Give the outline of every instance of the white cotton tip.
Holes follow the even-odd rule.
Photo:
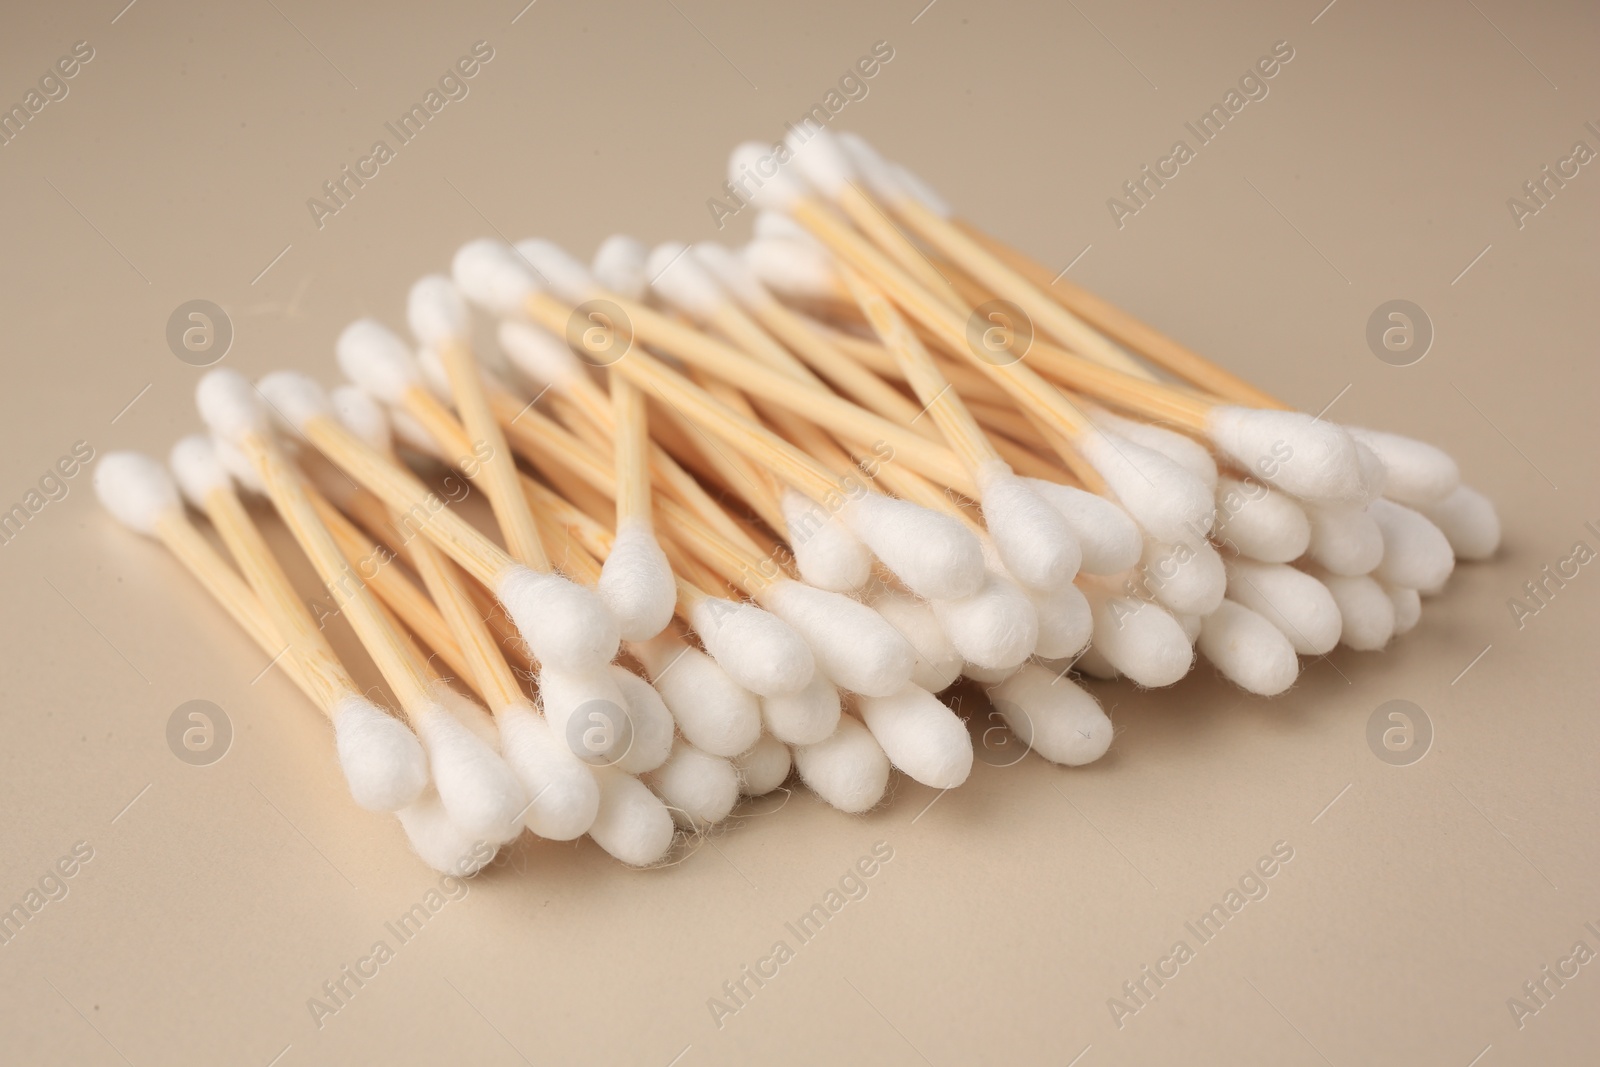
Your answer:
[[[255,389],[273,415],[293,430],[300,430],[313,419],[333,414],[333,408],[326,392],[320,384],[302,372],[282,370],[270,373],[257,382]]]
[[[935,616],[951,643],[967,662],[993,670],[1015,667],[1033,653],[1039,634],[1039,622],[1033,602],[1019,585],[1002,575],[986,571],[984,583],[976,593],[958,600],[934,600],[930,602]]]
[[[1493,557],[1501,538],[1500,522],[1492,501],[1480,492],[1464,484],[1439,501],[1419,507],[1420,511],[1441,529],[1457,557],[1468,561],[1480,561]]]
[[[819,240],[802,224],[786,213],[768,210],[759,210],[752,228],[753,236],[758,239],[791,240],[807,244],[820,250],[824,248]]]
[[[1311,522],[1304,508],[1291,497],[1255,480],[1243,481],[1226,476],[1219,478],[1215,494],[1217,518],[1212,537],[1219,543],[1230,547],[1241,555],[1266,562],[1290,562],[1304,554],[1311,543]]]
[[[668,632],[652,640],[629,646],[646,669],[655,688],[686,738],[699,748],[717,755],[734,755],[748,748],[760,733],[762,708],[756,695],[736,681],[710,657]]]
[[[850,184],[859,178],[852,161],[845,149],[827,128],[803,124],[791,127],[785,142],[791,153],[792,162],[801,177],[811,186],[830,199],[837,199]]]
[[[839,687],[864,695],[885,696],[900,690],[909,682],[915,662],[915,649],[880,615],[871,608],[844,595],[815,588],[793,580],[777,580],[759,593],[761,604],[802,636],[813,652],[817,668]]]
[[[518,564],[500,576],[493,591],[539,663],[565,671],[596,670],[614,659],[620,642],[617,624],[596,592],[556,574],[541,574]]]
[[[563,740],[577,758],[592,766],[610,763],[620,758],[633,741],[627,701],[609,668],[577,672],[569,672],[544,666],[538,672],[538,694],[545,718],[553,732]]]
[[[1420,593],[1414,589],[1384,585],[1385,590],[1394,606],[1395,612],[1395,632],[1397,636],[1407,633],[1414,628],[1420,620],[1422,609]]]
[[[530,379],[541,386],[550,385],[563,388],[586,374],[582,364],[565,342],[541,327],[525,322],[509,319],[501,322],[497,332],[500,346],[512,364]]]
[[[565,741],[552,730],[546,719],[525,707],[516,704],[500,710],[497,716],[502,757],[517,776],[529,800],[522,822],[537,837],[560,841],[573,840],[586,833],[597,815],[600,789],[591,768],[576,757]]]
[[[434,702],[421,708],[412,719],[427,755],[432,778],[451,820],[464,830],[492,842],[503,842],[516,834],[527,799],[518,778],[494,750],[442,706]]]
[[[795,301],[846,301],[850,295],[829,253],[812,242],[785,238],[757,237],[744,247],[740,256],[753,275],[772,292]]]
[[[984,667],[970,663],[964,663],[962,672],[964,677],[983,686],[991,687],[1004,682],[1020,670],[1023,664],[1019,664],[997,669]]]
[[[477,737],[498,754],[500,744],[500,733],[493,716],[477,700],[462,693],[449,684],[441,681],[431,688],[434,699]]]
[[[917,655],[910,680],[920,687],[936,693],[948,688],[962,673],[964,658],[951,642],[940,623],[932,607],[926,602],[906,594],[895,592],[887,592],[871,600],[873,608],[911,644]]]
[[[1082,552],[1070,525],[1062,514],[1024,480],[1016,476],[1002,460],[981,467],[977,475],[983,518],[1006,569],[1020,583],[1032,589],[1051,590],[1070,584],[1082,563]]]
[[[1215,460],[1208,448],[1187,435],[1156,425],[1122,417],[1100,408],[1090,408],[1087,413],[1093,423],[1120,436],[1161,454],[1191,473],[1210,489],[1215,489],[1218,482],[1218,472]]]
[[[232,479],[218,457],[212,436],[205,434],[189,434],[175,443],[169,454],[168,462],[173,476],[185,500],[197,510],[204,511],[207,498],[211,493],[221,489],[232,489]]]
[[[905,198],[908,194],[893,165],[882,156],[863,138],[852,132],[847,131],[839,133],[837,140],[860,179],[876,199],[891,204]]]
[[[527,300],[538,288],[538,281],[531,269],[505,242],[494,238],[479,238],[462,245],[452,258],[451,275],[460,295],[496,316],[502,317],[520,314]]]
[[[855,534],[911,591],[930,599],[958,599],[975,594],[984,582],[985,569],[981,547],[976,537],[955,519],[906,501],[870,491],[845,504],[839,516]]]
[[[401,404],[408,390],[422,384],[421,374],[410,347],[398,335],[374,319],[364,318],[350,323],[340,334],[336,343],[336,361],[343,374],[352,382],[384,403],[393,406]]]
[[[1299,412],[1220,406],[1209,412],[1208,433],[1214,444],[1252,474],[1300,498],[1328,504],[1361,503],[1368,497],[1368,486],[1355,440],[1341,427]]]
[[[625,864],[637,867],[649,866],[665,858],[673,843],[675,832],[673,819],[665,804],[638,779],[616,768],[604,767],[595,771],[600,790],[599,812],[588,834],[604,851]]]
[[[346,781],[357,804],[370,811],[398,811],[416,800],[429,781],[428,761],[416,736],[406,725],[359,695],[351,694],[341,699],[332,712],[336,749]]]
[[[1363,504],[1369,503],[1384,493],[1387,482],[1387,470],[1376,452],[1363,441],[1356,440],[1356,448],[1363,484],[1363,493],[1358,503]]]
[[[968,778],[973,762],[972,742],[964,722],[934,695],[914,685],[907,685],[903,690],[889,697],[861,697],[857,704],[863,720],[894,766],[921,784],[940,789],[956,788]]]
[[[1092,695],[1058,672],[1030,662],[988,694],[992,703],[1017,739],[1049,761],[1066,766],[1080,766],[1097,760],[1108,750],[1113,738],[1112,722]]]
[[[436,791],[430,789],[414,802],[396,813],[413,851],[433,870],[462,877],[477,873],[494,858],[497,848],[482,838],[458,826],[451,818]]]
[[[843,593],[851,592],[864,586],[871,579],[873,559],[871,552],[842,522],[825,511],[822,506],[795,490],[786,487],[779,501],[787,530],[787,539],[802,577],[810,584],[822,589]]]
[[[1052,591],[1025,590],[1034,606],[1038,621],[1038,634],[1033,655],[1050,659],[1070,658],[1083,650],[1092,638],[1093,618],[1087,599],[1078,587],[1071,583]]]
[[[1079,661],[1080,667],[1092,662],[1091,655],[1096,651],[1113,670],[1146,687],[1157,688],[1173,684],[1189,672],[1194,653],[1184,629],[1174,616],[1156,604],[1133,598],[1105,594],[1098,590],[1089,590],[1088,595],[1094,615],[1094,633],[1091,648]]]
[[[182,509],[183,503],[172,475],[154,458],[133,451],[119,451],[106,454],[99,460],[94,473],[95,492],[102,505],[119,523],[148,536],[153,536],[162,518]]]
[[[614,764],[628,773],[641,774],[659,767],[668,757],[672,749],[676,726],[672,715],[659,692],[646,680],[618,665],[612,664],[607,668],[625,699],[632,736],[628,749]]]
[[[212,441],[216,457],[239,488],[258,495],[265,495],[265,486],[249,458],[239,446],[233,442],[212,434]]]
[[[1075,442],[1084,457],[1099,472],[1122,505],[1151,536],[1166,543],[1203,538],[1213,526],[1214,504],[1211,490],[1195,476],[1160,453],[1104,430],[1091,430]]]
[[[1229,599],[1265,617],[1287,637],[1296,652],[1303,655],[1321,655],[1330,651],[1338,644],[1342,630],[1342,620],[1336,603],[1328,588],[1311,575],[1287,565],[1236,559],[1228,563],[1227,595]]]
[[[215,368],[203,375],[196,387],[196,401],[202,419],[216,436],[237,442],[248,436],[270,434],[271,428],[268,413],[254,385],[245,376],[229,368]]]
[[[615,234],[605,239],[598,248],[591,264],[591,271],[596,281],[608,291],[635,301],[642,300],[649,289],[650,275],[646,269],[649,250],[642,241],[627,235]]]
[[[1078,488],[1038,479],[1024,478],[1024,482],[1062,514],[1079,545],[1082,558],[1081,569],[1090,574],[1116,574],[1131,568],[1140,560],[1144,539],[1134,519],[1113,501]]]
[[[748,309],[758,309],[770,303],[772,298],[743,259],[731,249],[717,242],[705,241],[693,245],[692,254],[723,291]]]
[[[837,728],[842,710],[842,699],[839,690],[821,671],[816,671],[809,683],[798,692],[759,698],[761,719],[766,731],[783,743],[796,745],[813,744],[831,735]]]
[[[902,164],[893,164],[895,173],[901,185],[910,196],[939,217],[947,219],[952,218],[955,212],[952,204],[919,175]]]
[[[740,685],[761,696],[798,692],[810,681],[816,666],[811,648],[790,626],[756,605],[708,596],[694,605],[690,621],[706,649],[722,668]]]
[[[552,292],[569,303],[581,303],[595,297],[600,292],[599,285],[587,266],[562,247],[546,239],[535,238],[516,242],[515,251],[549,287]]]
[[[752,797],[763,796],[779,788],[788,777],[793,763],[789,747],[773,736],[764,734],[751,749],[731,761],[738,775],[741,795]]]
[[[700,322],[708,320],[729,302],[729,298],[686,245],[679,242],[668,242],[657,246],[651,253],[647,265],[652,288],[665,304]]]
[[[1109,661],[1101,651],[1092,645],[1071,661],[1071,668],[1081,674],[1100,680],[1110,681],[1121,677],[1120,671]],[[1067,664],[1062,664],[1057,670],[1066,669]]]
[[[370,394],[355,386],[347,384],[335,387],[328,395],[334,415],[345,428],[380,454],[388,454],[393,448],[393,437],[390,422],[382,407]]]
[[[681,739],[673,743],[668,759],[642,779],[666,804],[675,822],[686,829],[702,831],[723,820],[730,814],[739,796],[739,773],[728,759],[708,754]]]
[[[734,149],[730,156],[728,176],[741,189],[750,189],[749,198],[758,208],[776,211],[786,211],[796,202],[811,194],[804,182],[780,162],[774,147],[758,142],[745,142]]]
[[[407,303],[407,321],[418,341],[425,346],[436,347],[455,340],[466,338],[470,332],[470,317],[465,300],[450,278],[441,274],[431,274],[418,279],[409,289]]]
[[[1371,572],[1379,565],[1384,552],[1383,536],[1369,509],[1365,507],[1325,507],[1309,504],[1305,508],[1311,529],[1311,535],[1307,553],[1311,559],[1335,574],[1354,576]]]
[[[649,524],[639,518],[621,522],[611,550],[602,567],[596,591],[615,619],[621,638],[630,641],[648,640],[662,631],[673,617],[676,603],[676,587],[670,565]]]
[[[1227,577],[1221,556],[1204,540],[1166,544],[1153,540],[1147,541],[1141,561],[1143,585],[1153,599],[1177,615],[1207,615],[1224,599]]]
[[[836,731],[821,742],[793,748],[794,765],[802,781],[819,797],[838,810],[853,814],[867,812],[881,801],[887,788],[891,765],[882,748],[862,722],[851,715],[843,715]]]
[[[1396,616],[1395,605],[1382,585],[1369,576],[1341,576],[1319,569],[1313,571],[1314,576],[1326,586],[1338,606],[1342,622],[1340,644],[1357,651],[1377,651],[1383,649],[1395,632]]]
[[[1382,535],[1384,544],[1383,558],[1373,572],[1376,577],[1388,584],[1424,590],[1433,590],[1443,585],[1454,569],[1454,554],[1444,533],[1421,513],[1387,499],[1372,501],[1369,510]]]
[[[1204,621],[1196,644],[1200,654],[1215,665],[1224,676],[1247,691],[1264,696],[1278,695],[1292,686],[1298,674],[1299,665],[1295,650],[1289,640],[1273,623],[1258,613],[1231,600],[1224,600]]]

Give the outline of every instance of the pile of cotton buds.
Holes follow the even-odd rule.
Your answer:
[[[736,149],[730,179],[762,212],[744,249],[606,240],[588,266],[546,240],[468,242],[445,274],[417,281],[405,306],[411,342],[373,319],[351,323],[333,346],[345,383],[329,391],[304,374],[209,372],[196,397],[206,431],[178,442],[167,466],[130,452],[105,457],[95,475],[101,500],[123,524],[162,541],[330,719],[338,762],[359,805],[396,814],[418,855],[438,870],[474,871],[524,830],[553,841],[587,837],[626,865],[649,866],[794,776],[821,799],[846,813],[873,809],[898,772],[938,790],[962,785],[975,758],[968,724],[938,697],[966,677],[981,687],[1018,742],[1057,765],[1084,765],[1107,751],[1113,724],[1073,672],[1155,688],[1176,684],[1202,659],[1239,687],[1267,697],[1292,687],[1304,657],[1380,648],[1414,626],[1459,559],[1490,557],[1500,538],[1495,510],[1440,449],[1392,433],[1344,426],[1295,411],[956,217],[926,184],[855,137],[804,126],[784,144]],[[261,534],[253,496],[276,510],[387,684],[392,710],[360,691]],[[184,503],[208,519],[224,556]]]

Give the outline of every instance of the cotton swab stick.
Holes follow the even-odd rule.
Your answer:
[[[270,498],[400,702],[427,751],[435,783],[450,815],[463,829],[504,841],[526,802],[520,784],[498,756],[438,703],[424,665],[347,563],[307,497],[298,472],[287,462],[273,437],[256,388],[238,373],[218,368],[202,378],[196,393],[201,414],[213,432],[234,442],[252,462]],[[308,396],[285,389],[274,396],[275,407],[287,414],[298,409],[317,408],[317,418],[338,427],[320,394]]]
[[[1048,590],[1071,582],[1082,560],[1081,551],[1064,517],[1014,473],[940,373],[936,363],[882,293],[853,271],[845,270],[845,278],[867,318],[887,348],[896,355],[909,382],[978,486],[985,521],[1008,571],[1027,586]]]
[[[646,784],[666,801],[675,822],[688,829],[702,831],[723,820],[731,813],[740,793],[739,773],[728,759],[710,755],[679,738],[673,745],[671,755],[661,766],[643,777]]]
[[[1269,564],[1236,558],[1228,562],[1228,598],[1262,615],[1284,633],[1297,653],[1305,655],[1322,655],[1332,650],[1340,640],[1342,621],[1338,606],[1328,589],[1309,574],[1284,564]]]
[[[598,590],[618,620],[623,639],[633,641],[647,640],[661,632],[673,615],[676,593],[670,566],[655,536],[652,520],[648,425],[644,397],[627,379],[615,375],[610,382],[616,436],[614,450],[617,480],[615,542],[603,565]]]
[[[407,306],[408,322],[419,341],[437,354],[447,376],[451,394],[477,454],[483,455],[479,476],[511,555],[535,571],[548,572],[551,567],[517,478],[516,468],[503,434],[489,406],[478,365],[469,342],[469,318],[465,303],[449,279],[436,274],[422,277],[410,289]]]
[[[286,650],[276,625],[263,606],[185,517],[178,490],[167,471],[151,458],[132,452],[114,452],[102,458],[95,472],[95,489],[104,506],[123,524],[162,542],[273,658]],[[292,657],[292,676],[333,724],[340,763],[356,803],[369,810],[395,811],[414,801],[427,782],[427,764],[421,747],[409,729],[358,693],[331,651],[326,656]]]
[[[353,435],[335,419],[315,384],[303,379],[294,394],[276,405],[291,425],[352,478],[379,497],[406,524],[413,524],[473,577],[495,594],[541,664],[578,672],[596,670],[614,657],[619,641],[615,623],[594,593],[554,574],[541,574],[519,563],[449,508],[416,477]],[[386,360],[375,377],[406,364]]]

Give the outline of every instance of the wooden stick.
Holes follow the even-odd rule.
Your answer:
[[[419,639],[442,658],[456,676],[471,681],[470,667],[445,620],[432,600],[391,564],[401,554],[395,547],[378,545],[368,538],[337,508],[315,489],[307,489],[313,505],[343,554],[360,577],[364,578],[382,603]],[[438,553],[422,538],[414,541],[410,547],[431,558]],[[363,573],[369,560],[375,562],[370,575]],[[415,563],[419,552],[409,550],[406,555]],[[379,503],[379,514],[387,521]]]
[[[502,577],[520,564],[443,502],[412,473],[356,437],[330,415],[317,415],[307,420],[301,428],[313,445],[357,482],[377,496],[394,515],[402,532],[414,525],[413,532],[421,532],[478,581],[494,590]]]
[[[613,410],[615,468],[617,477],[616,520],[619,530],[623,523],[632,520],[650,523],[652,519],[650,504],[651,493],[648,460],[649,431],[643,394],[623,376],[613,374],[609,381]]]
[[[230,484],[224,484],[209,491],[203,501],[204,510],[251,587],[274,632],[284,638],[286,647],[307,683],[317,692],[314,701],[327,712],[336,706],[341,699],[360,692],[282,568]],[[284,651],[282,645],[274,654]]]
[[[864,314],[879,336],[885,347],[895,354],[912,388],[952,448],[976,481],[980,469],[989,464],[1005,463],[1000,454],[939,370],[933,358],[897,312],[886,296],[846,265],[841,271]]]
[[[493,414],[485,392],[480,368],[471,348],[458,340],[453,339],[439,347],[438,351],[450,382],[457,409],[480,457],[481,475],[480,479],[511,555],[534,570],[548,572],[551,565],[540,540],[533,516],[518,484],[516,468],[503,433]],[[408,393],[421,391],[414,387]]]
[[[882,207],[865,192],[853,183],[842,188],[836,202],[838,206],[852,223],[887,254],[910,276],[937,298],[963,315],[969,314],[973,307],[964,301],[948,277],[899,229]]]
[[[425,668],[418,666],[414,650],[383,613],[370,590],[350,568],[311,503],[298,471],[285,459],[275,442],[263,434],[249,433],[240,443],[271,499],[337,605],[347,618],[410,719],[432,704]],[[333,422],[326,415],[311,422]]]
[[[1062,345],[1104,365],[1143,379],[1153,378],[1149,371],[1103,335],[1061,305],[1049,299],[1025,278],[992,255],[969,236],[913,197],[900,197],[892,204],[896,215],[924,240],[1004,299],[1016,304]]]
[[[1251,407],[1288,409],[1280,400],[1203,357],[1119,307],[1061,276],[1052,277],[1048,268],[968,222],[956,219],[951,224],[1030,281],[1039,289],[1101,332],[1171,373],[1212,394],[1233,403]]]
[[[156,538],[165,546],[261,649],[268,656],[276,660],[281,656],[285,646],[267,613],[247,584],[228,565],[179,507],[158,519],[155,525]],[[325,687],[313,684],[294,656],[280,660],[286,673],[309,700],[331,720],[334,705],[326,703]]]

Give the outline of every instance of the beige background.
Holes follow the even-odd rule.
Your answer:
[[[583,253],[618,229],[652,240],[716,237],[705,207],[736,140],[775,137],[879,39],[896,55],[838,121],[913,164],[993,231],[1091,285],[1305,408],[1438,441],[1501,506],[1507,545],[1492,564],[1463,567],[1414,632],[1383,655],[1333,654],[1280,700],[1248,700],[1204,669],[1167,692],[1101,687],[1119,731],[1110,755],[1092,768],[984,767],[948,797],[903,781],[871,816],[846,818],[803,794],[764,804],[666,871],[624,872],[592,846],[522,842],[317,1030],[305,1003],[432,885],[393,822],[359,812],[343,796],[319,719],[264,660],[157,548],[113,526],[81,475],[0,551],[8,740],[0,750],[0,904],[16,901],[80,840],[95,856],[0,954],[0,1059],[25,1064],[668,1063],[981,1063],[1553,1064],[1594,1062],[1600,963],[1590,964],[1519,1030],[1505,1002],[1600,924],[1594,649],[1600,574],[1591,564],[1519,631],[1505,602],[1598,521],[1593,317],[1600,171],[1591,164],[1519,231],[1505,201],[1600,121],[1594,5],[1471,0],[1395,5],[1364,0],[1150,4],[800,4],[488,2],[353,9],[295,0],[109,3],[9,5],[0,34],[0,100],[11,102],[79,39],[96,55],[0,156],[6,387],[0,398],[0,500],[9,508],[76,442],[162,451],[192,425],[195,370],[167,350],[164,323],[180,302],[205,297],[226,307],[237,334],[225,363],[251,374],[293,365],[331,379],[331,338],[358,313],[399,321],[405,286],[471,236],[549,234]],[[1120,231],[1104,203],[1280,39],[1296,51],[1270,89]],[[470,88],[320,231],[304,204],[479,39],[496,52]],[[720,1031],[705,1004],[881,840],[894,859]],[[1106,1005],[1279,840],[1295,859],[1120,1030]],[[1432,351],[1414,367],[1385,366],[1364,343],[1367,315],[1392,297],[1417,301],[1437,327]],[[200,769],[174,759],[163,734],[173,708],[196,697],[222,705],[237,731],[225,759]],[[1396,697],[1422,706],[1437,732],[1426,759],[1401,769],[1375,759],[1363,734],[1372,710]]]

